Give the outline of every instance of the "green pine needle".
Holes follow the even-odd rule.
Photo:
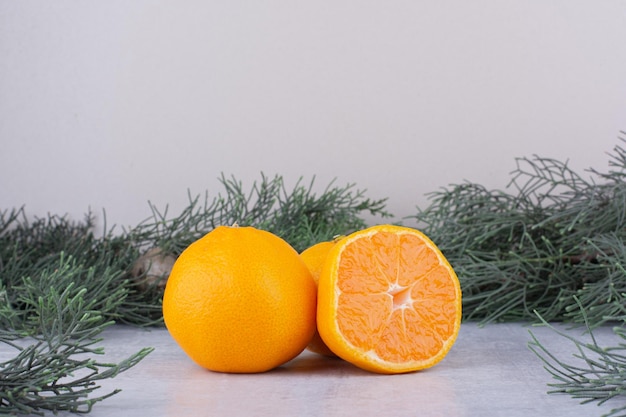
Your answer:
[[[97,361],[95,357],[104,353],[103,349],[96,346],[101,340],[97,335],[114,322],[106,322],[100,312],[97,299],[88,298],[88,289],[71,283],[61,292],[52,285],[45,294],[33,295],[41,290],[29,279],[30,291],[34,298],[22,297],[31,309],[28,319],[28,327],[39,331],[12,332],[8,329],[0,330],[0,343],[17,351],[13,359],[0,363],[0,412],[8,414],[34,414],[43,415],[45,411],[68,411],[80,413],[89,412],[94,404],[116,394],[118,390],[94,397],[91,393],[100,388],[98,381],[112,377],[131,368],[151,352],[152,348],[145,348],[116,364]],[[48,272],[41,273],[52,279],[62,275]],[[75,272],[66,270],[70,276]]]
[[[582,404],[596,402],[599,406],[610,401],[620,401],[624,404],[626,392],[626,343],[619,343],[615,346],[607,348],[599,345],[591,329],[581,301],[575,298],[582,317],[586,324],[586,331],[590,336],[591,342],[584,342],[562,331],[558,330],[537,313],[540,322],[551,329],[558,335],[572,342],[578,353],[574,354],[574,362],[567,362],[557,357],[547,349],[531,331],[530,334],[532,339],[529,343],[529,348],[544,362],[544,367],[557,382],[547,384],[551,387],[550,394],[569,394],[572,398],[581,400]],[[626,417],[626,404],[610,410],[604,417]],[[614,332],[622,341],[626,340],[626,330],[622,327],[615,327]]]
[[[15,350],[15,357],[0,364],[0,414],[42,414],[46,411],[90,412],[94,404],[115,394],[117,390],[103,394],[94,393],[99,389],[98,381],[109,378],[134,366],[150,353],[151,348],[145,348],[116,364],[100,362],[95,358],[104,353],[98,346],[102,330],[114,323],[126,323],[139,326],[162,325],[161,300],[167,272],[152,278],[150,264],[174,258],[190,244],[219,225],[250,225],[270,231],[282,237],[299,251],[315,243],[366,227],[362,214],[386,218],[390,216],[385,210],[385,199],[371,200],[351,184],[341,187],[330,184],[318,195],[313,191],[314,181],[305,186],[300,180],[293,189],[286,189],[282,177],[268,178],[264,176],[247,191],[238,180],[221,176],[224,192],[209,200],[208,195],[189,198],[189,204],[178,216],[169,217],[167,207],[162,212],[150,203],[152,216],[142,223],[116,234],[106,228],[100,237],[94,234],[95,219],[90,213],[78,222],[56,215],[29,220],[24,208],[0,211],[0,345]]]
[[[468,183],[453,186],[431,194],[431,205],[413,217],[434,242],[438,244],[459,275],[463,292],[464,320],[478,320],[484,323],[496,321],[539,321],[545,325],[549,322],[569,322],[586,327],[589,332],[601,325],[614,324],[616,336],[626,339],[626,244],[626,149],[617,145],[610,156],[608,173],[590,169],[587,177],[574,172],[566,162],[543,157],[519,158],[506,191],[490,190],[478,184]],[[548,371],[558,382],[551,384],[551,393],[566,393],[585,402],[602,403],[626,396],[626,344],[605,348],[599,346],[592,334],[592,343],[585,343],[552,327],[558,335],[572,341],[579,351],[576,356],[583,364],[571,364],[558,358],[540,343],[534,335],[529,346],[544,362]],[[626,416],[626,406],[614,408],[608,415]]]
[[[423,230],[439,246],[459,275],[463,292],[463,318],[485,322],[499,321],[534,320],[536,310],[548,321],[572,321],[581,323],[582,318],[577,312],[573,296],[589,302],[593,310],[593,326],[622,315],[624,303],[621,289],[626,287],[626,278],[622,270],[626,254],[624,243],[626,232],[626,150],[617,145],[610,161],[611,170],[603,174],[591,169],[589,174],[596,177],[585,178],[572,170],[566,162],[540,157],[518,159],[507,191],[489,190],[478,184],[464,183],[430,194],[431,204],[412,217]]]
[[[385,210],[386,199],[372,200],[351,184],[339,188],[333,182],[317,195],[313,180],[306,184],[301,178],[291,190],[286,188],[282,177],[262,177],[247,190],[236,178],[220,177],[224,191],[209,199],[209,194],[189,197],[188,205],[176,217],[150,203],[151,216],[147,220],[116,234],[106,227],[101,236],[94,236],[94,217],[89,213],[81,223],[57,216],[28,221],[24,208],[0,212],[0,341],[19,352],[15,358],[0,365],[4,383],[17,385],[0,396],[0,411],[21,414],[52,410],[90,410],[93,404],[112,394],[93,396],[94,382],[132,367],[150,352],[144,349],[118,365],[76,361],[70,356],[79,350],[92,356],[102,354],[95,346],[98,332],[115,321],[143,326],[163,324],[160,306],[165,275],[151,276],[150,265],[178,256],[187,246],[219,225],[250,225],[273,232],[301,251],[313,244],[366,227],[362,214],[385,219],[392,216]],[[506,190],[492,190],[471,182],[451,186],[430,194],[430,204],[409,218],[441,248],[459,276],[463,292],[464,320],[493,321],[571,322],[592,328],[610,323],[624,325],[626,318],[626,150],[618,145],[610,155],[608,172],[590,169],[584,176],[576,172],[565,162],[545,157],[519,158]],[[544,361],[547,369],[557,380],[553,392],[565,392],[584,401],[604,402],[626,394],[626,344],[604,349],[594,343],[582,343],[562,332],[557,334],[575,343],[584,366],[571,365],[553,355],[533,336],[530,346]],[[45,360],[59,350],[70,353],[44,371],[45,367],[35,367],[27,377],[38,383],[28,386],[17,377],[30,364]],[[76,364],[87,371],[87,379],[67,380]],[[57,377],[66,382],[65,391],[46,391]],[[78,336],[77,350],[67,350],[68,340]],[[34,341],[33,347],[22,348],[26,336]],[[616,327],[616,335],[626,339],[623,327]],[[626,412],[626,408],[617,408],[613,414]]]

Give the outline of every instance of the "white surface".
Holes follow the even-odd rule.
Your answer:
[[[148,200],[163,208],[168,202],[175,214],[187,204],[187,188],[194,194],[222,191],[217,180],[221,172],[238,177],[248,186],[263,173],[284,175],[291,186],[298,178],[316,175],[320,189],[337,176],[338,184],[355,183],[373,198],[389,197],[389,209],[399,217],[415,214],[415,206],[425,201],[424,194],[466,179],[499,188],[506,186],[515,157],[535,154],[569,160],[574,168],[606,168],[606,155],[618,142],[619,130],[626,129],[626,28],[626,3],[622,0],[526,0],[362,1],[351,0],[298,2],[278,0],[256,2],[147,0],[86,2],[78,0],[56,0],[52,2],[0,0],[0,209],[25,205],[30,214],[69,213],[79,220],[90,207],[99,217],[106,208],[108,224],[133,225],[150,215]]]
[[[378,375],[363,371],[341,360],[326,358],[306,351],[288,364],[267,373],[249,375],[223,374],[203,370],[191,362],[172,340],[166,330],[145,331],[126,327],[115,327],[105,333],[106,358],[119,359],[150,345],[156,350],[135,367],[113,379],[106,381],[104,389],[121,388],[122,392],[96,405],[90,417],[123,416],[127,417],[224,416],[326,416],[339,416],[502,417],[548,416],[553,417],[598,416],[625,402],[613,401],[599,408],[595,403],[584,405],[566,395],[550,395],[546,394],[551,377],[542,367],[542,362],[528,349],[529,327],[516,324],[500,324],[479,328],[473,323],[464,323],[457,342],[444,360],[430,370],[400,375]],[[547,328],[531,328],[535,335],[559,358],[571,363],[575,349],[573,345]],[[617,337],[605,326],[594,333],[602,346],[615,346]]]

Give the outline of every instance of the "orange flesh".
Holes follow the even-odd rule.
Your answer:
[[[426,241],[411,233],[392,233],[380,231],[373,235],[359,239],[345,246],[341,254],[337,274],[337,321],[339,330],[350,344],[385,361],[398,363],[427,360],[438,354],[450,339],[456,337],[455,326],[458,322],[457,295],[457,284],[452,282],[454,273],[446,262],[442,262]]]

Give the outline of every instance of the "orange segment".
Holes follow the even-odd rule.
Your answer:
[[[408,372],[431,367],[443,359],[455,341],[460,328],[461,318],[461,288],[456,274],[441,252],[427,236],[415,229],[391,225],[380,225],[356,232],[340,241],[331,249],[319,279],[317,321],[318,330],[323,340],[335,354],[366,370],[382,373],[395,373]]]

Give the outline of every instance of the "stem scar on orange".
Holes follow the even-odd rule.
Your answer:
[[[316,296],[316,283],[297,252],[285,241],[272,233],[251,227],[235,227],[219,226],[186,248],[175,262],[166,286],[163,299],[163,315],[166,327],[173,338],[190,358],[201,366],[213,371],[237,373],[263,372],[281,365],[294,358],[304,350],[315,332]]]
[[[456,340],[461,325],[461,288],[454,270],[434,243],[419,230],[393,225],[378,225],[356,232],[339,241],[331,248],[319,279],[317,319],[317,328],[325,344],[338,356],[366,370],[389,374],[415,371],[433,366],[444,358]]]

